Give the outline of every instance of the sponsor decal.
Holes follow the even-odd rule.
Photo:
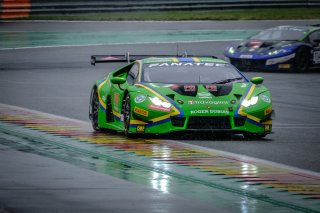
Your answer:
[[[320,51],[314,51],[313,54],[313,60],[314,64],[319,64],[320,62]]]
[[[194,104],[205,105],[203,104],[208,105],[219,105],[228,104],[228,101],[217,101],[209,100],[211,101],[207,100],[199,100],[201,101],[195,100],[190,100],[189,99],[188,104],[192,104],[190,105]]]
[[[208,91],[212,92],[216,92],[218,90],[216,85],[205,85],[205,87]]]
[[[155,110],[159,110],[165,112],[169,112],[172,110],[170,108],[166,108],[161,106],[157,106],[152,104],[148,106],[150,107],[148,108]]]
[[[208,110],[191,110],[190,113],[193,114],[229,114],[229,111],[225,110],[217,110],[212,109]]]
[[[271,100],[268,96],[264,95],[260,95],[260,97],[264,102],[269,103],[271,102]]]
[[[146,96],[144,95],[139,95],[134,99],[136,103],[142,103],[146,98]]]
[[[240,55],[240,58],[245,59],[252,59],[253,57],[253,55]]]
[[[225,67],[229,66],[228,64],[224,63],[215,63],[211,62],[206,63],[198,62],[171,62],[167,63],[156,63],[148,64],[148,68],[157,67],[181,67],[186,66],[184,67],[190,66],[188,67],[192,66],[197,67],[201,66],[212,67]]]
[[[184,91],[196,91],[196,86],[194,85],[184,85]]]
[[[148,115],[148,111],[140,108],[138,107],[134,107],[134,112],[137,114],[147,117]]]
[[[119,101],[119,95],[120,94],[116,93],[114,95],[114,104],[117,105],[118,105]]]
[[[211,98],[211,94],[207,92],[199,92],[198,95],[200,98]]]
[[[145,130],[145,125],[137,125],[136,130],[138,132],[144,132]]]
[[[102,60],[118,60],[119,58],[108,56],[110,57],[106,57],[100,59]]]

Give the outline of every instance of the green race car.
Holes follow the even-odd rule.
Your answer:
[[[106,129],[121,131],[127,136],[137,133],[149,134],[160,134],[181,131],[197,131],[228,132],[234,134],[242,134],[247,137],[263,137],[272,132],[272,122],[271,115],[273,114],[271,96],[269,91],[266,87],[262,86],[263,78],[256,77],[249,80],[232,65],[223,60],[210,57],[152,57],[141,59],[136,55],[137,60],[126,57],[112,56],[96,56],[91,57],[92,63],[124,61],[128,60],[128,64],[111,72],[103,79],[96,81],[91,92],[89,115],[94,130],[99,131]]]

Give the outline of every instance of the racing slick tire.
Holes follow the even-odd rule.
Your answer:
[[[98,116],[99,104],[99,100],[97,90],[97,88],[94,88],[92,92],[91,103],[91,107],[90,118],[92,125],[93,129],[98,132],[102,131],[101,130],[98,125]]]
[[[304,72],[308,71],[309,67],[309,60],[310,56],[308,49],[305,47],[300,47],[296,52],[296,54],[294,58],[293,65],[293,71],[298,72]]]
[[[131,114],[131,110],[130,97],[129,93],[128,93],[125,98],[123,110],[124,120],[124,132],[125,136],[129,138],[132,137],[132,133],[130,133],[130,126]]]

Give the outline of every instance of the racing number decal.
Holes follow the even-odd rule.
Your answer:
[[[313,56],[313,60],[314,64],[319,64],[320,62],[320,50],[316,51],[314,51]]]

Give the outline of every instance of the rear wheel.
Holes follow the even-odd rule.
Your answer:
[[[308,71],[309,67],[309,63],[310,55],[308,49],[305,47],[300,47],[296,52],[296,53],[293,64],[293,68],[295,72],[304,72]]]
[[[125,99],[124,106],[124,112],[123,110],[124,118],[124,134],[128,137],[130,137],[131,136],[130,131],[130,127],[131,113],[131,109],[130,98],[129,94],[127,94]]]
[[[95,88],[92,95],[91,104],[91,120],[92,126],[95,131],[101,131],[101,130],[98,125],[98,118],[99,114],[98,116],[99,106],[99,100],[98,96],[97,89]]]

